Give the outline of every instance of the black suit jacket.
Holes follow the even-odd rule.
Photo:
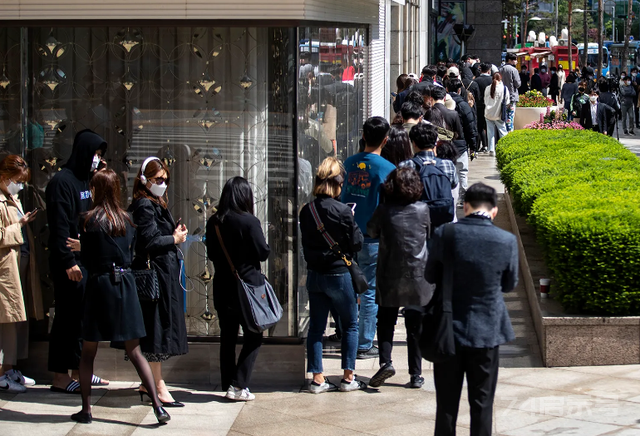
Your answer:
[[[598,132],[606,134],[612,134],[615,126],[616,118],[615,110],[606,104],[598,101],[597,106],[596,116],[598,123]],[[592,130],[594,126],[592,121],[591,112],[591,104],[589,103],[583,105],[581,115],[581,125],[586,129]]]
[[[491,348],[515,339],[509,316],[502,294],[513,290],[518,283],[518,249],[515,235],[496,227],[488,218],[473,216],[461,218],[456,224],[445,224],[435,229],[434,235],[429,244],[429,254],[425,274],[428,282],[440,284],[446,268],[453,268],[452,306],[454,337],[458,345],[475,348]],[[453,246],[453,258],[450,262],[444,259],[444,228],[449,225],[454,225]],[[436,293],[442,292],[437,288]]]
[[[439,110],[442,115],[448,130],[450,130],[456,134],[452,142],[456,146],[459,155],[460,155],[467,151],[467,142],[465,139],[463,128],[459,115],[456,111],[447,109],[442,103],[436,103],[434,108]]]
[[[480,106],[484,109],[485,106],[484,101],[484,93],[486,88],[492,84],[492,80],[491,76],[485,75],[481,75],[474,79],[478,86],[479,95],[478,104]],[[484,115],[484,110],[478,112]]]

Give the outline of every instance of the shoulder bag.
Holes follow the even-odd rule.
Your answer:
[[[506,122],[508,118],[507,111],[507,106],[506,101],[507,93],[508,91],[506,86],[504,86],[504,92],[502,101],[501,106],[501,121]]]
[[[423,319],[423,331],[419,345],[424,359],[435,363],[444,362],[455,356],[455,343],[453,331],[452,303],[453,273],[453,244],[454,224],[448,224],[444,226],[443,241],[444,247],[443,270],[443,277],[441,283],[437,284],[439,292],[426,307],[426,313]]]
[[[218,240],[228,262],[232,272],[237,279],[237,290],[239,298],[240,309],[248,329],[255,333],[260,333],[272,327],[281,319],[283,311],[272,287],[265,276],[263,274],[264,284],[258,286],[247,283],[242,280],[229,255],[220,232],[219,226],[215,224],[215,228]]]
[[[131,269],[135,279],[137,293],[140,301],[146,301],[157,302],[160,297],[160,289],[157,274],[157,272],[151,267],[149,254],[147,254],[146,269],[139,270]]]
[[[308,204],[309,206],[318,229],[334,254],[343,260],[348,269],[351,276],[353,287],[357,294],[364,294],[369,288],[368,282],[362,270],[354,260],[342,252],[339,245],[335,241],[328,233],[318,214],[314,200]]]

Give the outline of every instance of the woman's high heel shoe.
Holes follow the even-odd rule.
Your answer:
[[[180,402],[174,401],[172,402],[162,402],[163,407],[175,408],[178,407],[184,407],[184,404]],[[149,401],[151,401],[151,397],[150,396],[146,391],[138,391],[140,395],[141,401],[144,401],[144,396],[146,395],[149,399]]]
[[[169,421],[171,418],[170,416],[163,407],[154,407],[153,410],[154,410],[154,414],[160,424],[163,424]]]

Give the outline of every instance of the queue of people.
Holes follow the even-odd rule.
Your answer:
[[[172,216],[168,206],[169,167],[158,157],[145,158],[134,180],[133,201],[127,210],[122,207],[119,177],[105,163],[107,144],[96,132],[84,130],[76,134],[71,155],[65,166],[50,181],[46,190],[46,210],[49,227],[50,275],[54,284],[55,304],[50,339],[48,368],[54,374],[50,391],[82,396],[82,409],[70,418],[84,424],[92,423],[91,386],[105,386],[110,383],[92,371],[100,342],[109,341],[113,347],[124,349],[124,359],[133,362],[141,381],[138,392],[142,401],[149,400],[159,424],[171,420],[167,408],[185,407],[170,394],[162,374],[162,363],[170,358],[188,353],[186,325],[183,313],[182,254],[180,248],[188,233],[186,225]],[[253,195],[247,181],[240,176],[228,181],[222,192],[220,204],[207,226],[208,255],[216,267],[214,301],[220,318],[221,334],[221,376],[227,399],[235,401],[250,401],[255,398],[248,389],[254,364],[262,342],[262,334],[253,334],[245,328],[243,349],[237,361],[235,352],[239,325],[245,325],[238,303],[236,279],[225,260],[224,247],[216,243],[215,230],[219,225],[238,271],[245,280],[261,281],[260,263],[268,257],[270,250],[257,219],[253,214]],[[28,223],[35,219],[40,208],[25,212],[18,195],[30,178],[30,169],[20,156],[10,155],[0,161],[0,249],[3,253],[0,305],[0,390],[22,394],[36,381],[22,374],[16,364],[28,355],[28,318],[44,319],[43,307],[32,235]],[[138,276],[151,277],[140,282]]]
[[[518,277],[518,254],[515,236],[494,226],[492,222],[497,213],[497,196],[494,189],[481,183],[468,187],[456,224],[452,191],[459,186],[459,175],[454,162],[458,150],[449,142],[441,140],[435,124],[424,119],[413,93],[408,93],[402,106],[404,122],[393,127],[382,117],[372,117],[363,124],[363,151],[348,158],[343,165],[336,157],[327,157],[320,165],[316,174],[313,201],[303,207],[299,217],[307,274],[310,320],[307,342],[308,372],[313,374],[308,391],[314,395],[334,391],[348,392],[369,388],[380,389],[396,372],[393,363],[393,339],[398,317],[403,315],[407,336],[409,388],[423,387],[421,343],[424,318],[430,307],[441,302],[445,276],[452,277],[453,331],[457,353],[450,361],[433,364],[437,400],[435,435],[454,435],[463,381],[467,376],[471,417],[471,434],[491,435],[493,401],[497,382],[500,345],[515,339],[502,294],[514,290]],[[342,379],[335,384],[324,374],[322,362],[323,338],[331,312],[341,332]],[[379,368],[367,384],[354,375],[357,358],[366,358],[374,355],[378,358]],[[356,262],[366,275],[369,289],[357,296],[350,262]],[[415,155],[411,158],[406,151],[406,128]],[[373,342],[372,325],[377,336],[379,349],[367,348]],[[441,102],[440,93],[426,92],[425,96]],[[495,93],[500,82],[499,73],[494,76]],[[501,96],[508,93],[503,85]]]

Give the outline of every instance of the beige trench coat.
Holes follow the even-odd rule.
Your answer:
[[[35,256],[35,247],[30,229],[27,225],[27,231],[30,247],[30,269],[27,279],[26,288],[23,296],[19,266],[20,254],[20,247],[24,242],[20,224],[18,211],[22,212],[22,206],[19,200],[0,191],[0,323],[7,323],[27,321],[27,314],[36,319],[40,319],[44,317],[41,291]]]

